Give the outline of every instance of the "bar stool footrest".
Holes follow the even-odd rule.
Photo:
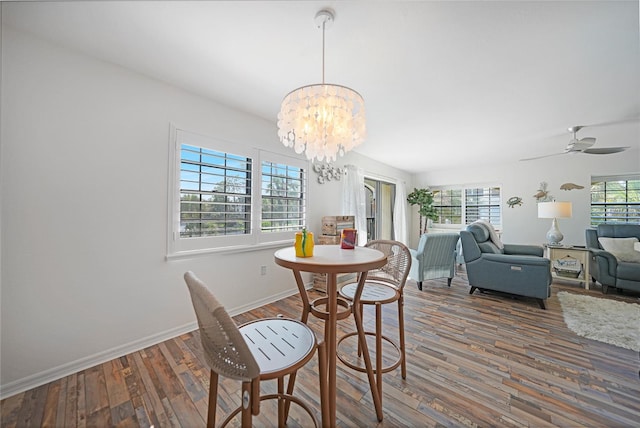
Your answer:
[[[299,406],[310,416],[313,421],[314,427],[319,428],[318,419],[316,415],[309,406],[306,402],[294,396],[288,394],[284,394],[274,393],[276,394],[271,394],[260,396],[260,401],[275,399],[281,399],[286,401],[295,403]],[[222,428],[227,426],[231,420],[241,412],[243,406],[239,406],[231,413],[227,417],[220,426]]]
[[[322,306],[326,307],[328,303],[328,297],[321,297],[313,300],[310,304],[310,310],[313,315],[319,318],[324,320],[328,320],[329,316],[328,311],[319,308]],[[337,297],[337,307],[338,305],[337,320],[346,319],[352,313],[351,306],[350,302],[340,297]]]
[[[346,339],[353,336],[357,336],[358,332],[351,332],[341,337],[338,341],[336,347],[337,351],[336,353],[339,360],[348,367],[354,370],[365,373],[367,372],[365,367],[351,363],[345,356],[340,354],[340,344]],[[402,354],[398,345],[392,339],[382,334],[381,337],[384,341],[393,346],[398,354],[398,358],[393,363],[381,368],[381,373],[386,373],[394,370],[399,367],[402,361]],[[375,332],[366,331],[364,335],[376,336]],[[374,366],[373,373],[377,375],[377,370]]]

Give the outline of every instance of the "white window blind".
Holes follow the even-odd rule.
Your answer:
[[[493,225],[497,227],[501,226],[501,204],[500,187],[482,187],[480,188],[469,188],[465,189],[465,223],[469,224],[479,219],[484,219],[488,221]]]
[[[300,230],[305,225],[306,211],[305,203],[306,175],[305,169],[300,167],[268,161],[262,161],[261,171],[262,175],[261,186],[262,203],[261,216],[261,231],[269,233],[273,232],[292,231]]]
[[[251,198],[252,158],[189,145],[182,143],[180,149],[180,238],[245,234],[251,234]]]
[[[294,240],[293,233],[306,224],[307,184],[308,161],[265,151],[235,143],[196,134],[172,127],[170,141],[172,157],[170,164],[168,246],[168,257],[204,252],[252,249],[257,245],[270,245]]]

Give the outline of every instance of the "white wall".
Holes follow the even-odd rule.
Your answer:
[[[504,165],[485,165],[474,168],[464,168],[419,174],[414,179],[417,187],[433,187],[451,185],[461,185],[481,183],[502,185],[503,241],[508,243],[543,244],[546,240],[545,236],[551,225],[552,219],[537,219],[537,202],[533,196],[540,187],[540,182],[547,182],[549,192],[557,201],[572,201],[573,217],[566,219],[558,219],[559,227],[564,236],[563,244],[585,245],[585,230],[590,225],[590,180],[592,175],[608,175],[640,172],[640,155],[637,150],[629,150],[620,154],[608,155],[594,155],[580,154],[559,156],[532,161],[520,162]],[[520,196],[524,200],[522,205],[509,208],[505,202],[512,196]],[[568,181],[585,187],[584,189],[567,191],[560,190],[560,186]],[[615,139],[615,145],[628,145],[623,141]]]
[[[253,117],[114,65],[98,61],[4,26],[2,30],[1,231],[1,345],[0,388],[4,397],[194,328],[195,318],[181,274],[191,269],[208,282],[232,314],[296,292],[291,272],[273,264],[274,249],[166,260],[169,123],[206,135],[288,154],[293,153],[279,143],[274,122]],[[313,175],[310,186],[310,229],[319,228],[321,215],[340,214],[341,183],[317,184]],[[359,163],[364,168],[409,181],[409,175],[351,153],[338,163]],[[260,276],[260,265],[267,265],[267,276]]]

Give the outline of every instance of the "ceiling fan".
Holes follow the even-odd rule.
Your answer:
[[[577,132],[585,126],[574,126],[568,128],[568,132],[572,133],[573,137],[565,148],[563,152],[529,158],[521,159],[521,161],[525,161],[532,160],[554,156],[566,154],[586,153],[587,154],[600,154],[598,155],[618,153],[623,151],[629,148],[629,146],[623,147],[590,148],[596,143],[596,138],[592,137],[584,137],[580,139],[577,138]]]

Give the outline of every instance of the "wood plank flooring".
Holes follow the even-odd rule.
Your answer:
[[[407,380],[401,378],[399,369],[384,375],[383,396],[384,420],[378,424],[365,376],[338,364],[338,425],[342,427],[455,426],[480,427],[494,426],[515,427],[630,427],[640,425],[640,359],[637,352],[578,337],[566,327],[556,295],[559,289],[602,297],[599,287],[586,291],[571,283],[554,283],[546,312],[532,299],[516,299],[489,294],[470,294],[463,270],[448,289],[445,280],[425,281],[421,292],[411,280],[405,288],[405,326],[407,338]],[[206,420],[209,374],[203,360],[198,333],[194,331],[6,399],[1,402],[1,427],[202,427]],[[294,296],[235,317],[237,323],[278,314],[297,318],[300,313],[299,296]],[[317,363],[316,358],[299,372],[295,392],[319,411],[317,399]],[[219,390],[218,422],[239,403],[239,382],[223,378]],[[275,403],[263,402],[260,416],[254,419],[254,426],[274,426]],[[384,333],[397,338],[397,318],[394,304],[384,308]],[[289,426],[309,426],[310,420],[293,406]],[[613,294],[608,298],[639,303],[638,296]],[[342,333],[353,330],[353,320],[349,318],[338,324]],[[310,325],[322,336],[322,322],[311,317]],[[275,383],[262,382],[263,393],[275,391]],[[373,321],[373,312],[365,312],[365,322]],[[348,340],[342,352],[354,353]]]

